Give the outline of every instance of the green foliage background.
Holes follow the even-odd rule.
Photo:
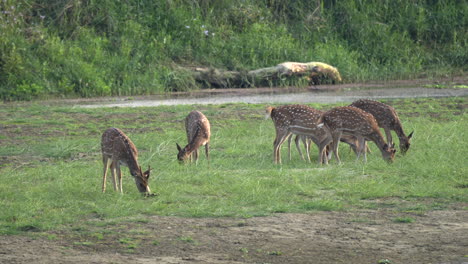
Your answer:
[[[4,100],[24,100],[40,97],[85,97],[109,95],[132,95],[196,89],[204,86],[176,66],[204,66],[243,71],[272,66],[285,61],[322,61],[338,67],[346,82],[421,77],[434,74],[462,74],[467,71],[468,5],[466,1],[434,0],[345,0],[341,1],[271,0],[127,0],[1,0],[0,5],[0,98]]]

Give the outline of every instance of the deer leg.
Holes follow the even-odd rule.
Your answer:
[[[371,150],[368,144],[367,145],[367,141],[365,141],[366,153],[367,151],[370,155],[371,151]]]
[[[117,174],[119,177],[119,183],[120,193],[123,193],[122,177],[122,168],[120,167],[120,163],[117,167]]]
[[[320,164],[324,164],[328,165],[328,159],[329,161],[328,156],[326,150],[326,146],[323,146],[322,149],[321,153],[322,153],[321,155],[321,159]]]
[[[278,141],[277,137],[276,137],[273,143],[273,157],[275,165],[277,162],[277,154],[276,150],[277,146],[277,139]]]
[[[325,147],[324,145],[322,152],[323,158],[322,163],[328,165],[329,158],[327,154],[327,147],[329,145],[326,145]]]
[[[333,141],[332,146],[332,150],[334,155],[337,160],[338,164],[342,164],[341,163],[338,153],[338,145],[340,141],[341,135],[342,134],[340,131],[333,134],[332,135],[332,139]]]
[[[332,141],[332,137],[327,137],[318,145],[319,149],[319,163],[322,164],[328,164],[328,160],[332,157],[329,158],[327,154],[327,148],[330,144]]]
[[[302,160],[306,160],[305,159],[302,152],[300,147],[300,143],[299,141],[304,138],[303,137],[302,135],[296,135],[295,140],[296,149],[297,149],[300,155]]]
[[[291,133],[285,132],[277,134],[277,136],[274,142],[274,159],[276,164],[281,163],[280,146],[281,148],[281,146]]]
[[[327,158],[325,152],[325,148],[322,146],[318,146],[318,162],[320,165],[324,163],[328,164]]]
[[[205,146],[205,154],[208,161],[209,159],[209,143],[206,143]]]
[[[358,154],[358,146],[356,145],[357,143],[357,139],[355,142],[356,144],[352,143],[348,144],[350,145],[350,150],[352,150],[357,156]]]
[[[118,180],[118,183],[117,188],[118,188],[120,193],[123,193],[122,182],[122,174],[121,167],[119,163],[120,162],[116,162],[116,172]]]
[[[359,160],[361,153],[360,147],[358,146],[356,153],[356,162]]]
[[[325,151],[328,161],[331,160],[332,156],[332,148],[333,144],[332,142],[330,143],[325,147]]]
[[[303,141],[304,146],[306,150],[306,153],[307,159],[309,163],[311,162],[310,155],[310,141],[311,141],[308,137],[304,136],[301,136],[301,137]]]
[[[276,131],[276,135],[275,139],[273,143],[273,153],[274,163],[276,164],[278,163],[277,156],[278,155],[277,150],[279,143],[281,134],[280,134],[281,132],[277,130]]]
[[[198,160],[199,152],[198,148],[193,152],[195,164],[198,164]]]
[[[109,160],[107,157],[103,157],[103,161],[104,169],[103,173],[102,188],[102,192],[105,193],[106,187],[106,183],[107,173],[110,165]]]
[[[116,163],[118,163],[118,161],[112,160],[112,162],[110,166],[112,176],[112,180],[115,192],[116,191],[118,190],[117,186],[116,175]]]
[[[292,160],[291,153],[291,148],[292,134],[289,138],[288,136],[288,152],[289,160]]]
[[[393,143],[392,138],[391,130],[387,128],[384,129],[386,136],[387,140],[387,144],[390,146],[392,146]]]
[[[363,137],[361,141],[359,144],[362,145],[361,148],[361,152],[363,153],[364,157],[364,161],[366,164],[367,160],[367,147],[368,147],[365,139]]]
[[[367,163],[367,154],[366,147],[367,147],[365,142],[364,140],[363,145],[364,145],[362,150],[363,152],[364,158],[364,162]]]
[[[362,153],[364,161],[365,162],[367,162],[366,151],[366,146],[365,139],[362,137],[357,137],[357,159],[356,159],[357,161]]]

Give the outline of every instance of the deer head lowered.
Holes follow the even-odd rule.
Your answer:
[[[405,134],[402,127],[400,120],[396,111],[393,107],[383,103],[377,101],[365,99],[361,99],[352,103],[350,106],[356,107],[365,111],[373,115],[377,122],[379,127],[383,128],[385,132],[388,144],[391,145],[393,144],[391,130],[395,131],[399,139],[400,151],[404,154],[407,152],[411,145],[410,141],[412,137],[414,131],[407,136]]]
[[[178,152],[177,159],[181,162],[188,160],[192,161],[192,158],[197,164],[198,158],[198,150],[201,146],[205,146],[205,152],[207,160],[209,161],[209,145],[211,133],[210,130],[210,125],[209,121],[204,114],[198,111],[192,111],[185,119],[185,125],[188,143],[183,149],[177,142],[176,144]]]
[[[332,150],[336,159],[340,162],[338,154],[338,144],[342,134],[352,135],[357,138],[358,155],[358,159],[362,153],[364,155],[364,159],[366,161],[365,140],[373,141],[378,147],[381,152],[384,159],[390,162],[393,161],[396,150],[391,145],[391,147],[385,142],[374,117],[370,114],[358,108],[352,107],[336,107],[324,113],[320,119],[320,122],[324,124],[330,130],[333,139]]]
[[[148,165],[148,169],[144,173],[138,163],[138,152],[135,146],[128,136],[125,135],[120,129],[114,128],[109,128],[103,133],[101,143],[102,156],[103,156],[104,171],[102,185],[102,192],[105,192],[106,188],[106,182],[107,172],[110,166],[114,190],[123,192],[122,183],[122,174],[120,166],[123,165],[128,167],[132,176],[133,176],[138,190],[146,195],[150,195],[151,192],[148,183],[151,169]]]

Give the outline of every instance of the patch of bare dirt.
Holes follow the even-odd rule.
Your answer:
[[[421,263],[457,264],[468,263],[468,214],[467,210],[432,211],[421,214],[397,212],[387,209],[345,212],[316,212],[309,214],[278,214],[267,217],[258,217],[246,219],[224,218],[189,218],[150,216],[139,222],[132,221],[122,222],[118,224],[100,225],[94,220],[89,220],[84,228],[69,228],[76,231],[54,231],[38,236],[3,236],[0,242],[0,263],[252,263],[367,263],[371,264],[376,263]],[[396,221],[396,219],[411,219],[411,221]]]

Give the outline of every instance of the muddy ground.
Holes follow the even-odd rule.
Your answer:
[[[268,217],[240,218],[189,218],[154,216],[148,216],[138,220],[132,219],[120,219],[114,223],[94,218],[87,219],[78,226],[72,226],[46,232],[36,232],[28,229],[23,235],[11,236],[2,236],[0,242],[0,263],[314,263],[318,264],[325,263],[367,263],[372,264],[383,263],[404,264],[409,263],[468,264],[468,217],[467,204],[460,204],[441,210],[421,212],[401,212],[382,203],[377,210],[354,210],[339,212],[311,212],[307,214],[276,214]],[[206,91],[199,94],[181,94],[183,98],[223,94],[267,94],[284,93],[285,89],[244,90]],[[63,100],[54,102],[60,104],[96,104],[126,101],[126,98],[112,99],[107,98],[103,100]],[[337,93],[353,87],[334,87],[333,88],[321,87],[318,92],[330,89]],[[405,89],[395,90],[391,92],[399,97]],[[361,94],[372,93],[364,84]],[[376,89],[383,89],[376,94],[381,94],[389,88],[372,86]],[[155,98],[141,97],[130,100],[146,100]],[[466,84],[466,78],[461,78],[458,83]],[[465,88],[462,96],[466,96]]]
[[[0,263],[318,263],[373,263],[436,263],[457,264],[468,263],[468,212],[461,207],[450,210],[432,211],[421,213],[406,213],[396,212],[391,209],[365,210],[342,212],[314,212],[307,214],[277,214],[272,216],[243,219],[223,218],[189,218],[150,216],[144,221],[124,221],[117,224],[100,225],[91,223],[100,220],[90,219],[85,231],[82,227],[71,228],[66,231],[54,231],[39,235],[2,237],[0,244]]]

